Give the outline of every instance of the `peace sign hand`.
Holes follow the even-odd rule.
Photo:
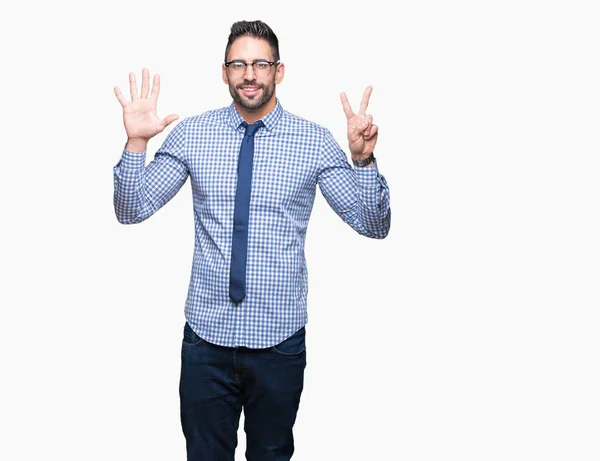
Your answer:
[[[350,151],[353,159],[356,160],[367,158],[374,150],[378,135],[378,126],[373,124],[373,118],[370,114],[366,114],[368,104],[372,90],[372,86],[368,86],[363,95],[360,106],[359,112],[355,114],[351,108],[345,93],[341,93],[341,100],[345,114],[347,118],[348,128],[347,134],[348,138]]]

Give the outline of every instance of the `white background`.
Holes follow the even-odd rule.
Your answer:
[[[369,109],[380,129],[377,161],[391,188],[392,226],[387,240],[370,240],[355,233],[336,216],[318,193],[307,239],[309,282],[308,362],[305,387],[295,428],[296,460],[508,461],[600,460],[600,356],[599,134],[600,115],[599,16],[592,1],[321,2],[180,2],[133,1],[78,3],[63,0],[2,7],[2,246],[0,423],[2,460],[185,460],[185,442],[180,428],[178,388],[183,312],[193,249],[193,219],[189,181],[169,204],[146,222],[131,227],[118,224],[113,211],[113,171],[125,142],[121,108],[112,91],[116,84],[128,95],[128,73],[146,67],[163,78],[158,115],[178,114],[181,118],[230,104],[220,68],[230,25],[237,20],[264,19],[276,32],[288,74],[276,91],[285,109],[326,126],[345,148],[345,120],[338,93],[346,91],[355,109],[367,84],[374,88]],[[148,162],[169,131],[173,124],[150,142]],[[240,426],[237,460],[244,460],[245,439]]]

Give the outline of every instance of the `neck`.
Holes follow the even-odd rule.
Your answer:
[[[241,106],[234,100],[234,104],[237,110],[242,117],[247,123],[252,124],[265,116],[271,112],[276,106],[276,98],[274,94],[273,97],[263,106],[255,110],[247,109]]]

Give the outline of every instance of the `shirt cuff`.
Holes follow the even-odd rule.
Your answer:
[[[119,165],[121,168],[130,169],[137,169],[144,168],[146,155],[146,149],[142,152],[132,152],[124,149],[122,155]]]
[[[364,188],[375,187],[379,187],[383,178],[378,169],[377,164],[377,159],[373,158],[373,163],[367,166],[362,167],[358,166],[354,166],[358,182],[359,187]]]

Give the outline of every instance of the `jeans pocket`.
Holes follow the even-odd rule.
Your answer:
[[[277,345],[273,346],[271,350],[276,353],[283,356],[298,356],[305,352],[306,348],[305,339],[305,327],[303,327],[295,333],[290,337]]]
[[[203,342],[203,339],[198,336],[193,330],[187,322],[186,322],[184,327],[183,338],[182,342],[183,346],[195,346]]]

